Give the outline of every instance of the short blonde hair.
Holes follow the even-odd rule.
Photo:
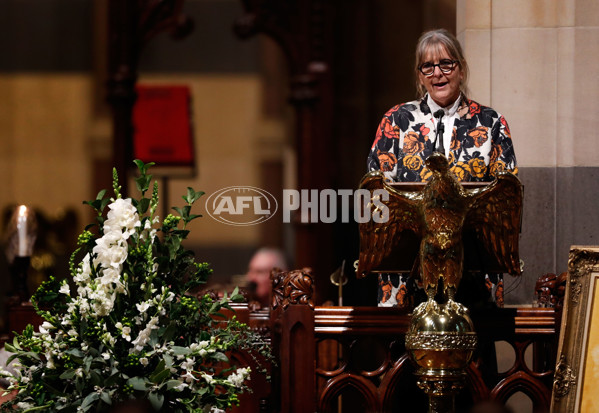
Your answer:
[[[415,68],[417,92],[419,97],[423,97],[427,91],[420,82],[419,77],[420,72],[419,68],[423,63],[428,52],[432,49],[444,48],[453,60],[456,60],[462,72],[462,78],[460,84],[460,90],[465,97],[467,94],[467,84],[469,72],[468,65],[466,61],[460,44],[453,34],[445,29],[435,29],[423,33],[420,37],[417,44],[415,58]]]

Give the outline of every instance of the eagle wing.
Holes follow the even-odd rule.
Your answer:
[[[386,183],[384,176],[380,171],[372,171],[365,175],[360,184],[360,188],[370,191],[371,197],[368,206],[370,213],[370,219],[366,222],[359,224],[360,240],[360,250],[356,277],[361,278],[368,274],[371,270],[380,264],[382,260],[390,254],[393,248],[398,242],[403,230],[411,230],[417,234],[421,232],[422,215],[419,206],[423,194],[417,192],[406,192],[397,190]],[[388,201],[374,195],[374,190],[385,190],[388,194]],[[373,215],[381,213],[381,205],[386,206],[387,211],[383,213],[382,217],[389,217],[376,222]]]
[[[493,257],[499,265],[512,275],[521,275],[519,252],[519,237],[521,225],[523,198],[523,186],[516,176],[508,172],[501,172],[492,183],[485,187],[468,191],[472,201],[465,223],[468,227],[473,228],[478,238],[491,257]]]

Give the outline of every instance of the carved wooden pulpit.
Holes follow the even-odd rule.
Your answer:
[[[426,397],[416,386],[415,370],[405,351],[404,338],[410,322],[410,315],[393,308],[367,307],[329,307],[313,306],[311,301],[315,275],[308,269],[274,273],[274,297],[271,313],[271,332],[273,339],[273,349],[277,362],[273,372],[273,391],[270,411],[283,412],[337,412],[341,404],[341,411],[380,412],[426,412],[428,407]],[[497,341],[508,342],[515,354],[513,365],[505,371],[498,371],[496,363],[481,356],[478,350],[467,369],[466,388],[457,396],[457,408],[467,409],[478,402],[491,401],[503,404],[515,393],[524,392],[532,401],[535,412],[548,412],[550,404],[559,316],[554,308],[505,308],[476,313],[472,317],[479,339],[479,349],[493,347]],[[532,351],[532,362],[527,359]]]

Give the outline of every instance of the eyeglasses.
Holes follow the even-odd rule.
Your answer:
[[[452,72],[458,62],[457,60],[442,59],[438,64],[434,64],[430,62],[426,62],[418,67],[419,70],[423,75],[428,77],[433,75],[436,66],[440,68],[441,72],[446,74]]]

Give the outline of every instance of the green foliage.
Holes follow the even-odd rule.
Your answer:
[[[113,187],[116,199],[109,199],[102,190],[94,200],[85,202],[97,212],[97,234],[93,234],[91,224],[78,238],[78,248],[70,258],[71,284],[50,278],[34,294],[32,301],[45,321],[37,333],[30,325],[6,347],[22,365],[19,374],[12,378],[12,388],[20,391],[15,399],[2,405],[3,410],[18,411],[99,412],[108,410],[116,403],[137,398],[147,399],[155,409],[173,412],[206,412],[229,408],[238,402],[238,394],[247,389],[249,370],[233,365],[227,356],[228,352],[240,350],[268,355],[268,349],[264,342],[245,325],[221,315],[223,309],[231,309],[230,302],[242,299],[236,289],[231,296],[214,301],[209,295],[197,297],[191,293],[205,282],[212,271],[207,263],[195,261],[193,253],[184,248],[183,242],[188,235],[187,224],[199,216],[191,213],[192,206],[204,193],[189,188],[184,198],[185,206],[174,208],[180,216],[169,215],[161,222],[154,216],[158,205],[158,186],[154,183],[150,199],[144,196],[153,182],[147,170],[153,163],[135,162],[141,175],[135,180],[141,195],[140,199],[122,199],[115,170]]]

